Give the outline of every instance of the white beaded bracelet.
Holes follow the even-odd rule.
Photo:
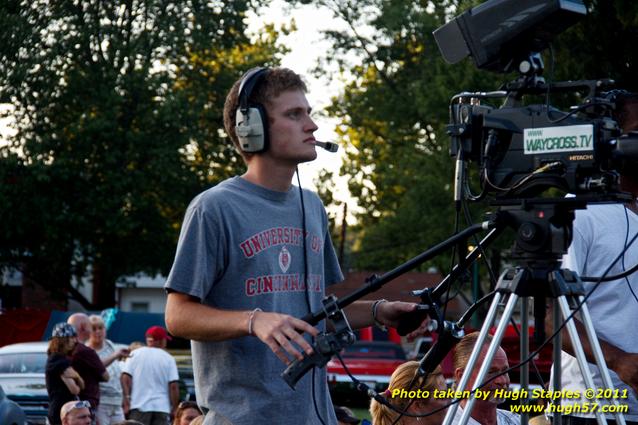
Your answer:
[[[260,312],[264,311],[260,308],[256,308],[249,313],[248,326],[248,335],[253,335],[253,330],[252,328],[254,316],[255,316],[256,312]]]

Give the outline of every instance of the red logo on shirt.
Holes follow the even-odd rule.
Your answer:
[[[283,246],[281,251],[279,254],[278,259],[279,265],[283,273],[287,272],[290,266],[291,262],[291,255],[286,246]]]

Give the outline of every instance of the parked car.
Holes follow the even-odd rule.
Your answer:
[[[408,355],[408,359],[413,360],[419,360],[425,355],[435,342],[432,336],[423,336],[417,338],[414,342],[414,348],[410,351]]]
[[[438,340],[438,335],[434,333],[434,334],[424,336],[416,338],[414,342],[414,348],[409,353],[408,360],[421,361],[428,352]],[[447,385],[449,388],[454,384],[454,376],[453,357],[454,349],[452,349],[445,357],[440,364],[441,369]]]
[[[530,374],[529,378],[533,388],[539,387],[539,385],[548,384],[549,380],[552,363],[552,344],[550,343],[544,347],[534,358],[533,361],[540,375],[540,381],[538,374],[535,373],[535,369],[530,362]],[[518,364],[520,361],[520,339],[516,331],[512,325],[508,325],[502,340],[501,345],[506,353],[510,365]],[[529,352],[537,351],[538,345],[534,339],[534,326],[529,326]],[[518,369],[509,373],[513,387],[516,387],[520,382],[520,375]]]
[[[391,375],[398,366],[406,361],[406,355],[401,345],[392,342],[380,341],[357,341],[352,345],[345,348],[340,354],[347,368],[354,377],[377,391],[382,391],[387,388]],[[327,365],[328,384],[333,398],[342,402],[356,402],[368,399],[364,394],[356,390],[354,384],[341,363],[335,356],[331,359]]]
[[[7,398],[3,390],[2,386],[0,386],[0,424],[7,425],[26,425],[26,416],[23,410],[19,406],[18,404]]]
[[[192,357],[190,349],[187,350],[183,349],[169,349],[169,353],[175,358],[178,370],[179,377],[180,397],[181,400],[192,401],[196,401],[196,397],[192,361]]]
[[[29,423],[36,424],[45,424],[48,411],[49,402],[45,382],[45,370],[48,342],[28,342],[8,345],[0,348],[0,384],[3,388],[7,398],[18,404],[24,412]]]

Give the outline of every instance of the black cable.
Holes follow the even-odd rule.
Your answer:
[[[598,282],[599,280],[602,282],[607,282],[616,280],[621,279],[634,273],[638,270],[638,263],[626,270],[621,273],[603,278],[599,277],[585,276],[581,276],[580,279],[587,282]]]
[[[623,206],[625,215],[626,223],[626,232],[624,244],[623,254],[621,263],[622,265],[623,271],[625,271],[625,255],[627,251],[627,244],[629,233],[629,218],[628,209],[624,204]],[[624,278],[628,287],[636,302],[638,302],[638,298],[635,293],[626,275]]]
[[[478,308],[478,307],[496,294],[496,291],[492,291],[487,294],[470,306],[468,309],[457,322],[458,327],[463,327],[465,324],[471,317]]]
[[[300,180],[299,170],[296,166],[296,172],[300,198],[302,215],[302,233],[303,260],[304,268],[305,298],[309,314],[311,314],[312,310],[309,291],[308,267],[307,252],[307,244],[306,242],[307,234],[304,199],[303,195],[303,191]],[[314,409],[317,416],[322,425],[326,425],[319,412],[316,398],[315,377],[315,368],[312,368],[311,386],[312,388],[312,397]],[[314,344],[314,338],[311,337],[312,344]]]
[[[602,276],[589,293],[588,292],[582,301],[578,303],[572,312],[554,332],[551,336],[544,341],[534,352],[530,353],[525,360],[517,364],[494,376],[480,385],[477,389],[481,388],[498,377],[507,373],[529,362],[548,344],[560,333],[567,324],[580,310],[590,297],[603,281],[605,277],[611,269],[624,255],[626,251],[638,238],[638,231],[626,246],[625,248],[607,268]]]
[[[625,278],[630,290],[638,303],[638,298],[626,277],[638,271],[638,263],[633,266],[629,269],[625,269],[625,265],[624,260],[625,258],[623,254],[622,260],[622,264],[623,272],[618,274],[602,278],[598,277],[582,276],[579,278],[583,281],[592,282],[597,282],[599,279],[603,282],[607,282]],[[629,218],[626,206],[624,207],[626,222],[626,232],[624,244],[624,253],[627,249],[627,242],[629,234]]]
[[[485,302],[495,294],[495,290],[489,294],[483,297],[472,305],[468,310],[456,324],[458,327],[462,327],[481,304]],[[379,394],[373,398],[379,402],[389,407],[400,414],[391,425],[396,425],[403,416],[412,416],[407,414],[407,410],[411,406],[415,399],[411,399],[403,410],[404,411],[400,411],[389,403],[385,398],[383,402],[380,400],[381,396]],[[427,375],[423,376],[419,376],[419,370],[417,369],[408,386],[407,391],[409,392],[413,387],[417,379],[421,379],[423,384],[427,378]],[[441,408],[427,413],[431,415],[441,410]],[[418,414],[417,417],[421,417]]]
[[[552,120],[549,118],[550,98],[550,92],[551,82],[553,79],[555,61],[554,56],[553,45],[549,42],[550,65],[550,69],[548,81],[546,81],[547,88],[546,95],[546,116],[549,122]]]
[[[489,274],[490,278],[490,282],[495,286],[497,279],[489,260],[489,256],[488,256],[479,240],[477,235],[473,235],[474,241],[476,246],[479,250],[483,258]],[[474,225],[467,203],[464,203],[464,211],[466,219],[466,223],[470,226]]]
[[[386,400],[384,404],[400,414],[391,425],[396,425],[403,416],[413,416],[407,413],[407,409],[411,406],[414,401],[412,398],[407,405],[404,410],[398,410]],[[449,295],[453,282],[451,282],[447,289],[445,296],[446,300],[442,314],[440,318],[441,321],[445,320],[448,302],[450,300]],[[449,275],[452,272],[454,265],[457,249],[456,243],[453,247],[451,258]],[[457,207],[455,218],[454,233],[457,233],[460,225],[460,211]],[[417,375],[415,374],[407,388],[408,393],[412,388],[416,381]],[[458,254],[460,261],[463,254],[460,250]],[[458,290],[454,296],[455,298],[458,294]],[[377,397],[373,397],[378,401]]]
[[[312,387],[312,396],[314,409],[317,416],[320,422],[324,425],[326,425],[319,412],[319,411],[316,398],[315,387],[315,368],[313,366],[311,383]]]
[[[602,282],[602,280],[609,272],[615,263],[619,261],[624,256],[625,252],[638,238],[638,231],[623,251],[608,267],[601,278],[587,295],[576,306],[574,310],[553,333],[550,337],[545,340],[534,352],[530,353],[525,360],[493,376],[489,379],[483,382],[476,388],[470,391],[471,395],[498,377],[510,372],[523,365],[528,363],[534,359],[546,345],[550,343],[563,329],[572,318],[579,312],[583,305],[589,298]],[[461,398],[454,400],[438,409],[422,414],[410,414],[393,406],[382,396],[378,395],[378,397],[373,397],[380,403],[385,405],[394,411],[404,416],[417,417],[426,417],[445,409],[461,401]]]
[[[381,404],[400,414],[393,424],[396,425],[397,421],[403,416],[414,417],[418,418],[432,415],[450,407],[447,405],[432,411],[425,414],[412,414],[407,412],[407,410],[403,410],[394,406],[384,397],[378,394],[367,385],[363,383],[353,376],[339,353],[335,353],[336,356],[347,374],[353,382],[358,390],[367,392],[374,399]],[[409,407],[415,399],[411,399],[408,405],[405,409],[409,408]],[[460,401],[458,400],[449,405],[451,405]]]
[[[470,394],[483,387],[498,377],[510,372],[530,362],[541,352],[543,348],[557,336],[574,316],[579,312],[583,305],[589,298],[603,281],[613,266],[621,259],[623,259],[626,252],[631,245],[635,242],[638,237],[638,231],[629,243],[625,243],[624,249],[607,268],[590,292],[586,294],[582,301],[578,303],[573,311],[553,333],[552,335],[539,345],[537,349],[528,355],[526,359],[500,373],[493,376],[489,379],[470,392]],[[371,396],[380,403],[385,405],[400,415],[394,423],[397,423],[401,416],[418,417],[426,417],[445,409],[452,405],[461,401],[461,399],[455,400],[440,408],[424,414],[411,414],[406,411],[397,408],[389,403],[385,398],[378,394]],[[344,368],[346,372],[359,389],[366,388],[371,389],[356,379],[349,371],[338,353],[337,356]],[[488,294],[479,301],[483,301],[493,294]],[[415,377],[410,384],[410,389],[414,385]],[[518,329],[515,328],[518,334]]]
[[[593,106],[610,106],[606,103],[602,102],[593,102],[588,104],[582,105],[576,107],[571,111],[560,118],[556,120],[548,120],[549,123],[554,124],[560,122],[577,113],[583,110]]]
[[[616,263],[624,256],[625,252],[638,238],[638,231],[626,247],[606,269],[601,278],[587,295],[583,298],[582,302],[578,303],[572,312],[554,332],[550,337],[545,340],[542,344],[523,361],[490,378],[490,379],[482,383],[477,389],[481,388],[498,377],[507,373],[523,365],[528,363],[549,343],[560,333],[567,324],[579,311],[602,282],[602,280]]]
[[[445,320],[448,302],[457,297],[461,291],[461,285],[459,285],[455,294],[450,298],[450,293],[453,282],[450,282],[445,295],[444,307],[441,320]],[[407,413],[407,411],[414,401],[412,398],[401,412],[388,402],[383,403],[399,414],[399,416],[393,421],[392,425],[396,425],[403,416],[412,416]],[[462,198],[461,202],[461,206],[465,214],[466,222],[472,222],[466,202]],[[460,225],[460,217],[461,209],[457,207],[455,218],[454,232],[457,233]],[[453,246],[452,261],[449,274],[452,273],[453,266],[456,255],[456,250],[457,246]],[[411,380],[407,390],[409,392],[413,387],[418,377],[417,372]],[[461,251],[458,252],[459,260],[459,267],[465,260]],[[475,234],[474,238],[477,245],[483,249]],[[484,297],[478,302],[482,302],[488,297]],[[489,271],[492,272],[491,268],[488,264]],[[430,413],[431,414],[438,412],[438,410]]]
[[[453,281],[451,282],[447,289],[445,296],[446,302],[443,309],[441,320],[445,320],[449,298],[449,296]],[[450,266],[448,274],[452,272],[454,265],[455,258],[457,254],[457,246],[456,243],[453,247]],[[454,234],[457,234],[459,232],[460,222],[460,212],[458,209],[455,216]],[[459,263],[464,262],[463,253],[459,250],[458,254],[459,258]]]
[[[312,310],[309,291],[308,284],[308,270],[307,249],[307,245],[306,238],[308,237],[307,232],[306,220],[305,213],[305,207],[303,193],[303,188],[302,190],[300,179],[298,167],[296,167],[296,171],[299,193],[301,206],[302,218],[302,241],[304,273],[305,298],[309,314],[311,314]]]
[[[483,257],[490,276],[490,281],[495,288],[496,285],[496,277],[492,268],[489,260],[477,236],[474,235],[475,242]],[[535,361],[532,362],[533,372],[536,378],[545,389],[545,382]],[[470,214],[469,207],[464,203],[464,209],[467,223],[470,227],[474,224]],[[511,323],[520,341],[521,334],[513,318],[509,318]],[[483,298],[475,303],[479,305],[483,302]],[[491,296],[495,293],[493,292],[484,297]],[[465,320],[469,320],[469,316],[468,318]],[[459,321],[463,319],[462,317]]]

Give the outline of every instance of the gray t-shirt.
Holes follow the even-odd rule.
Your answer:
[[[227,310],[251,310],[255,308],[287,314],[299,318],[309,313],[306,298],[301,201],[298,188],[293,186],[286,192],[271,191],[235,176],[198,195],[191,203],[185,215],[174,263],[165,287],[170,290],[195,296],[204,304]],[[256,422],[298,425],[319,423],[313,405],[313,372],[309,372],[297,383],[295,392],[279,377],[285,367],[266,345],[254,337],[243,337],[219,342],[192,341],[193,363],[198,403],[208,410],[204,424],[252,424]],[[320,309],[325,287],[343,279],[329,234],[327,217],[321,201],[314,193],[304,190],[306,233],[306,252],[308,276],[308,292],[312,312]],[[314,396],[323,420],[328,424],[337,424],[327,387],[325,369],[315,369],[314,374]],[[324,330],[323,321],[318,328]]]

